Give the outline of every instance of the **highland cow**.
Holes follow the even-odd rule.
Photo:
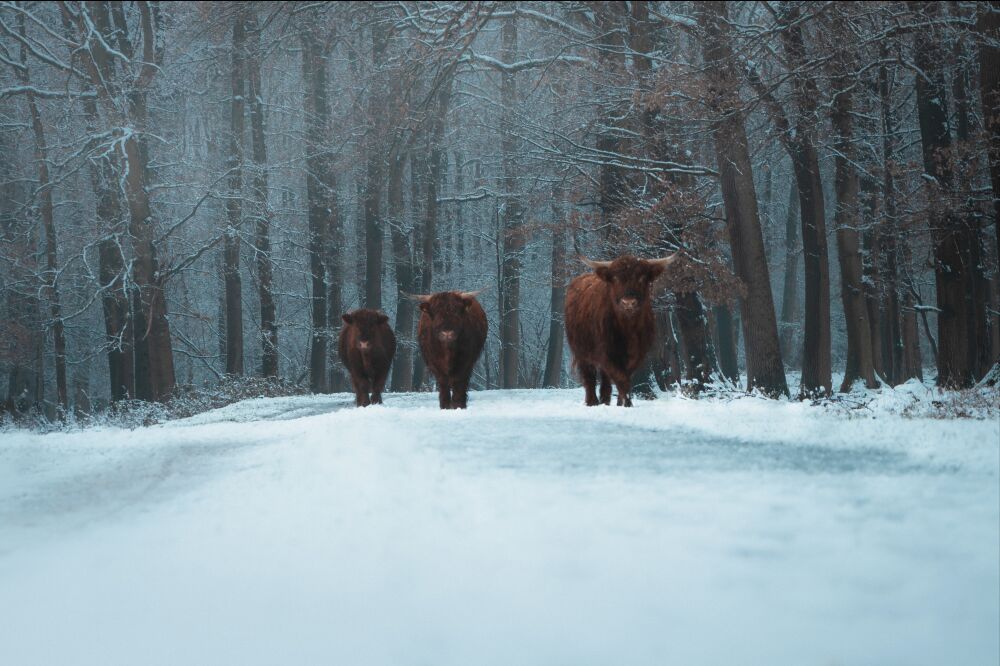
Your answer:
[[[612,381],[618,389],[617,406],[631,407],[631,376],[641,364],[655,337],[655,327],[650,295],[652,282],[677,258],[675,254],[669,257],[645,261],[631,256],[622,256],[612,261],[598,261],[582,260],[594,271],[572,279],[567,289],[565,301],[565,325],[568,341],[584,385],[586,405],[610,404]],[[599,398],[595,390],[599,374],[601,383]]]
[[[356,396],[356,405],[360,407],[382,403],[382,394],[395,351],[396,341],[386,315],[374,310],[361,309],[341,315],[345,324],[339,336],[339,353],[341,361],[350,373],[352,386]]]
[[[467,405],[467,391],[473,368],[482,351],[487,336],[487,320],[484,310],[475,297],[480,292],[450,292],[413,296],[419,303],[421,314],[418,324],[418,341],[426,365],[437,380],[440,409],[464,409]]]

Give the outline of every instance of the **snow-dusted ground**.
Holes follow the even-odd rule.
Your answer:
[[[253,400],[166,425],[130,431],[108,428],[53,434],[0,433],[0,664],[690,664],[996,664],[1000,658],[1000,424],[995,420],[905,419],[890,412],[907,394],[894,392],[852,416],[791,401],[662,399],[629,409],[582,407],[582,390],[474,393],[466,412],[440,412],[433,394],[387,395],[385,406],[355,411],[345,395]]]

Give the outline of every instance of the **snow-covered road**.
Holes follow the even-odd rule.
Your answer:
[[[997,664],[1000,654],[1000,423],[985,421],[845,417],[793,402],[662,399],[630,410],[582,407],[580,390],[474,393],[466,412],[439,412],[434,394],[388,395],[385,406],[355,411],[345,395],[249,401],[179,422],[133,431],[110,429],[43,435],[0,432],[0,664]]]

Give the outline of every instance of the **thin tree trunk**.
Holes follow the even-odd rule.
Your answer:
[[[241,376],[244,370],[242,299],[242,288],[240,270],[240,238],[239,231],[242,224],[242,179],[245,114],[245,84],[246,32],[245,17],[242,11],[234,19],[232,38],[230,154],[227,166],[230,174],[230,186],[226,204],[228,219],[228,224],[225,230],[223,271],[225,287],[226,374]]]
[[[326,132],[329,126],[329,108],[327,98],[326,55],[317,35],[307,32],[303,36],[303,74],[306,84],[306,167],[309,237],[308,246],[312,287],[311,300],[312,330],[310,348],[310,391],[317,393],[329,391],[327,379],[327,349],[329,334],[327,315],[328,297],[326,279],[326,261],[327,237],[330,226],[329,219],[334,213],[335,178],[332,167],[332,159],[326,145]]]
[[[514,116],[517,99],[515,75],[513,71],[505,70],[501,76],[501,117],[500,124],[501,146],[501,184],[503,215],[500,231],[502,238],[501,292],[502,296],[500,341],[501,347],[500,371],[501,375],[501,389],[517,388],[519,384],[520,325],[519,320],[521,255],[525,240],[521,227],[521,206],[516,197],[516,166],[514,155],[518,147],[514,135]],[[502,55],[505,62],[513,62],[517,52],[517,31],[516,18],[506,18],[501,29]]]
[[[396,353],[392,366],[391,387],[393,391],[413,391],[413,354],[416,344],[413,333],[415,309],[413,300],[406,295],[413,289],[415,270],[409,238],[404,226],[405,222],[403,207],[403,177],[404,161],[402,155],[396,154],[390,161],[387,191],[388,221],[394,258],[397,293],[396,308],[396,334],[397,342]]]
[[[54,221],[54,209],[52,191],[48,167],[48,150],[44,127],[34,93],[29,91],[26,95],[35,143],[34,157],[37,163],[39,208],[46,249],[46,268],[43,280],[51,314],[54,346],[54,362],[56,378],[57,400],[61,419],[68,411],[68,397],[66,367],[66,342],[61,310],[60,295],[56,279],[58,272],[57,240]],[[21,67],[19,76],[26,87],[31,85],[27,64],[27,54],[23,44],[20,53]],[[19,18],[19,29],[21,37],[25,37],[25,22],[22,14]]]
[[[847,358],[844,378],[840,388],[840,392],[849,392],[856,380],[862,380],[867,388],[876,388],[873,360],[871,331],[865,297],[859,226],[858,204],[859,178],[854,166],[855,155],[852,120],[853,102],[848,80],[838,79],[834,84],[839,88],[834,97],[831,118],[834,129],[836,209],[834,220],[841,277],[841,292],[847,332]]]
[[[794,366],[801,365],[791,360],[797,358],[801,349],[795,345],[795,332],[799,328],[798,295],[798,264],[801,251],[798,240],[799,224],[799,199],[794,181],[790,183],[785,232],[785,268],[783,284],[780,336],[783,357]]]
[[[277,378],[279,373],[278,332],[273,286],[273,269],[270,234],[271,220],[271,210],[268,203],[269,193],[265,131],[265,120],[260,71],[261,48],[260,31],[255,12],[251,11],[249,15],[248,31],[252,40],[252,51],[249,55],[248,64],[252,151],[254,166],[254,176],[252,182],[255,224],[255,261],[258,277],[258,293],[260,309],[262,355],[261,372],[265,378]]]
[[[885,262],[883,277],[885,303],[882,317],[891,350],[891,361],[892,373],[888,380],[893,386],[920,375],[919,349],[907,351],[900,294],[901,286],[898,275],[901,248],[897,198],[893,168],[895,158],[896,130],[892,109],[892,98],[887,66],[882,65],[879,69],[879,90],[883,139],[882,144],[884,216],[883,230],[880,236]],[[885,58],[887,52],[883,51],[880,55]],[[912,364],[916,358],[916,370]],[[913,321],[913,331],[915,334],[915,321]],[[909,313],[912,319],[912,306]]]
[[[734,338],[734,326],[732,314],[728,306],[724,305],[718,305],[713,307],[716,335],[716,347],[718,351],[718,356],[720,371],[724,377],[735,384],[739,383],[739,372],[737,356]]]
[[[699,21],[706,34],[704,53],[708,76],[718,95],[713,104],[717,119],[712,129],[726,217],[736,275],[745,283],[746,295],[741,300],[742,323],[747,365],[748,390],[758,389],[770,396],[788,395],[788,390],[781,358],[775,313],[753,179],[746,132],[738,94],[739,82],[735,73],[725,2],[699,2]]]
[[[383,88],[384,74],[380,71],[388,37],[381,22],[377,21],[371,26],[372,40],[372,53],[373,85],[369,95],[369,119],[372,124],[367,149],[367,163],[364,193],[365,283],[363,295],[364,308],[382,309],[382,279],[384,232],[380,212],[383,172],[383,108],[387,99]]]
[[[562,191],[560,187],[554,187],[552,194],[552,235],[550,308],[548,341],[543,382],[543,387],[557,387],[561,386],[564,347],[563,343],[564,333],[563,313],[565,300],[565,221],[563,217],[561,205]]]

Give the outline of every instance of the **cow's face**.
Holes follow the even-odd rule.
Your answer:
[[[351,313],[342,314],[342,318],[346,325],[353,326],[356,330],[355,343],[358,349],[363,352],[369,351],[372,347],[373,340],[377,337],[377,329],[387,323],[388,319],[386,315],[380,312],[360,310]]]
[[[656,278],[660,276],[676,255],[662,259],[652,260],[643,260],[626,255],[609,262],[584,261],[594,269],[595,274],[609,286],[613,305],[618,315],[628,318],[637,315],[647,303],[650,297],[651,285]]]
[[[420,301],[419,306],[421,310],[429,318],[433,337],[446,346],[453,346],[456,342],[465,325],[467,314],[475,301],[476,292],[443,292],[428,296],[417,297]]]

